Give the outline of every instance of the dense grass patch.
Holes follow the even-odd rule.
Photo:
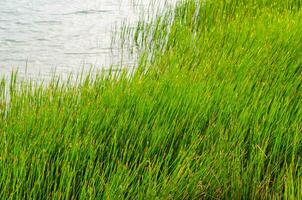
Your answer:
[[[302,198],[302,162],[301,158],[302,146],[302,13],[300,0],[279,0],[209,1],[183,2],[175,9],[170,11],[150,24],[139,23],[133,39],[142,51],[137,70],[131,76],[126,72],[88,77],[77,85],[70,82],[62,84],[55,79],[46,86],[34,85],[28,82],[17,84],[17,78],[13,74],[10,85],[2,81],[0,88],[0,195],[2,199],[171,199],[228,198],[232,199],[261,198],[276,198],[297,199]]]

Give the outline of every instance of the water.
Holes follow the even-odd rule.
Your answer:
[[[132,58],[125,57],[118,44],[112,44],[111,40],[113,31],[118,29],[123,22],[133,25],[141,16],[155,12],[154,8],[162,8],[153,4],[154,0],[49,0],[0,0],[0,75],[5,76],[9,75],[13,69],[18,69],[19,74],[29,77],[37,78],[50,77],[54,71],[58,74],[77,73],[83,68],[98,68],[121,64],[125,65],[134,62]],[[171,0],[167,2],[171,4],[176,1]]]

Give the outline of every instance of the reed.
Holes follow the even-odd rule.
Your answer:
[[[301,0],[276,0],[208,1],[186,1],[149,23],[140,23],[135,30],[132,41],[141,54],[136,70],[130,76],[127,70],[115,71],[82,77],[76,85],[72,81],[62,82],[55,78],[45,86],[28,82],[19,83],[17,74],[12,74],[10,84],[3,80],[0,85],[0,198],[5,199],[214,199],[300,199],[302,183],[301,155],[302,149],[302,21]]]

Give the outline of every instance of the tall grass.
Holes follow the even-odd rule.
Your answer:
[[[208,0],[196,2],[190,1],[184,2],[149,24],[139,23],[133,38],[141,52],[138,68],[130,77],[127,71],[89,76],[77,84],[70,82],[61,83],[57,78],[45,86],[28,82],[17,84],[17,75],[13,74],[10,83],[0,82],[0,199],[209,199],[213,198],[242,199],[282,199],[302,199],[302,163],[301,159],[302,145],[302,13],[300,0],[248,0],[212,1]]]

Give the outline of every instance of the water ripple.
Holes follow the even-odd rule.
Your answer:
[[[93,14],[108,13],[112,11],[110,10],[94,10],[90,9],[92,10],[85,10],[77,11],[69,13],[62,14],[65,15],[80,15],[85,14],[85,15],[89,14]]]

